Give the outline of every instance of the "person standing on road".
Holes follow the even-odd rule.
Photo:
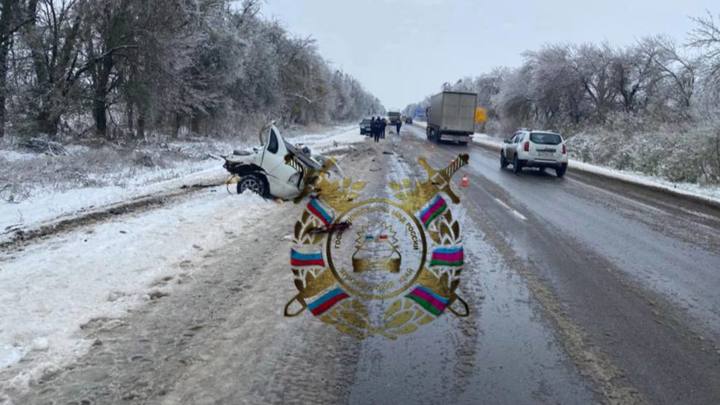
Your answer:
[[[385,119],[386,118],[380,118],[380,126],[381,138],[384,139],[385,137],[387,122]]]
[[[401,120],[398,120],[396,123],[396,133],[399,137],[402,124]]]
[[[371,133],[375,142],[379,142],[380,130],[380,120],[373,117],[372,121],[371,122]]]

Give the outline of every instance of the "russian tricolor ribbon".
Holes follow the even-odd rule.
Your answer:
[[[292,267],[325,267],[325,263],[321,252],[303,253],[298,251],[294,249],[291,249],[291,255],[290,259]]]
[[[323,223],[326,227],[330,225],[333,221],[333,217],[328,209],[316,198],[311,198],[307,205],[307,210],[311,213]]]
[[[308,304],[308,308],[309,308],[313,315],[317,316],[321,315],[330,309],[335,305],[344,299],[350,296],[346,293],[339,287],[336,287],[323,294]]]

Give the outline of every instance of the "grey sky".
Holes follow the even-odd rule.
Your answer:
[[[521,53],[552,42],[600,42],[605,40],[614,45],[627,45],[646,35],[665,34],[682,42],[693,25],[688,17],[702,15],[708,9],[716,16],[720,11],[720,4],[715,0],[595,0],[591,1],[569,0],[520,1],[424,0],[266,0],[262,10],[264,17],[277,19],[291,32],[300,36],[310,35],[317,40],[320,53],[337,67],[354,76],[388,108],[400,108],[438,90],[444,82],[489,71],[495,66],[518,66],[522,61]]]

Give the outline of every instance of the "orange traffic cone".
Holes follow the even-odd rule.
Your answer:
[[[469,186],[469,179],[467,175],[465,174],[464,174],[461,180],[460,185],[461,188],[468,188]]]

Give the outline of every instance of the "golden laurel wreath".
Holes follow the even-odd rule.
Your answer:
[[[322,253],[336,224],[324,216],[320,204],[337,214],[334,219],[367,202],[356,202],[365,186],[365,182],[354,182],[349,179],[331,181],[321,171],[314,186],[317,194],[306,207],[294,228],[293,249],[291,256],[291,267],[298,294],[285,305],[285,317],[297,316],[307,309],[310,301],[331,293],[340,281],[323,256],[309,255],[298,257],[295,264],[292,257],[295,251],[318,251]],[[372,323],[366,298],[343,291],[332,297],[339,300],[324,312],[316,314],[323,322],[333,325],[337,330],[361,339],[373,335],[380,335],[392,339],[415,331],[422,325],[429,323],[439,315],[434,312],[429,314],[427,306],[420,305],[406,295],[395,296],[381,315],[381,323]],[[448,197],[455,205],[460,201],[450,187],[452,175],[468,161],[468,155],[462,153],[445,169],[438,171],[429,166],[422,157],[419,162],[429,174],[427,180],[411,182],[408,178],[400,183],[390,183],[394,200],[374,199],[400,209],[412,218],[431,201],[439,196]],[[446,304],[445,309],[458,316],[463,317],[469,314],[468,304],[456,293],[463,267],[431,266],[424,256],[421,266],[413,282]],[[462,241],[459,222],[453,217],[451,208],[448,204],[443,212],[436,217],[425,227],[418,228],[423,233],[423,245],[427,237],[434,249],[457,247],[462,251]],[[306,267],[303,263],[318,264]]]

